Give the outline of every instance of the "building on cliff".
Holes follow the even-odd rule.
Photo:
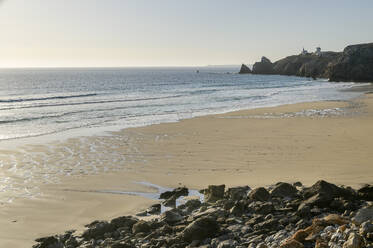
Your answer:
[[[322,55],[321,48],[320,47],[316,47],[316,50],[314,54],[318,56],[321,56]]]
[[[308,51],[303,48],[301,54],[302,55],[307,55],[308,53]]]

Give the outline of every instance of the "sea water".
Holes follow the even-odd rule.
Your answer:
[[[120,129],[166,122],[171,122],[203,115],[228,112],[236,110],[293,103],[324,100],[344,100],[355,96],[359,93],[339,91],[341,88],[352,87],[353,83],[330,83],[323,80],[314,80],[306,78],[272,75],[240,75],[236,73],[239,68],[231,67],[204,67],[200,68],[101,68],[67,69],[0,69],[0,140],[13,139],[51,134],[71,130],[90,128],[90,130]]]

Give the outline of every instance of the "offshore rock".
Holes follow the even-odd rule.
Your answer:
[[[244,64],[242,64],[240,69],[239,74],[248,74],[252,73],[251,69],[247,66]]]

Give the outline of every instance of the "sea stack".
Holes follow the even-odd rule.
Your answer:
[[[244,64],[243,65],[242,63],[241,68],[239,72],[239,74],[248,74],[252,73],[251,69],[247,66]]]

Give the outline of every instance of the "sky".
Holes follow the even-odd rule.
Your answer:
[[[373,42],[373,0],[315,0],[311,1],[301,0],[130,0],[0,0],[0,67],[101,67],[140,66],[193,66],[252,63],[259,60],[263,55],[274,61],[288,55],[297,54],[304,48],[313,51],[318,45],[324,50],[341,51],[347,45],[360,43]]]

